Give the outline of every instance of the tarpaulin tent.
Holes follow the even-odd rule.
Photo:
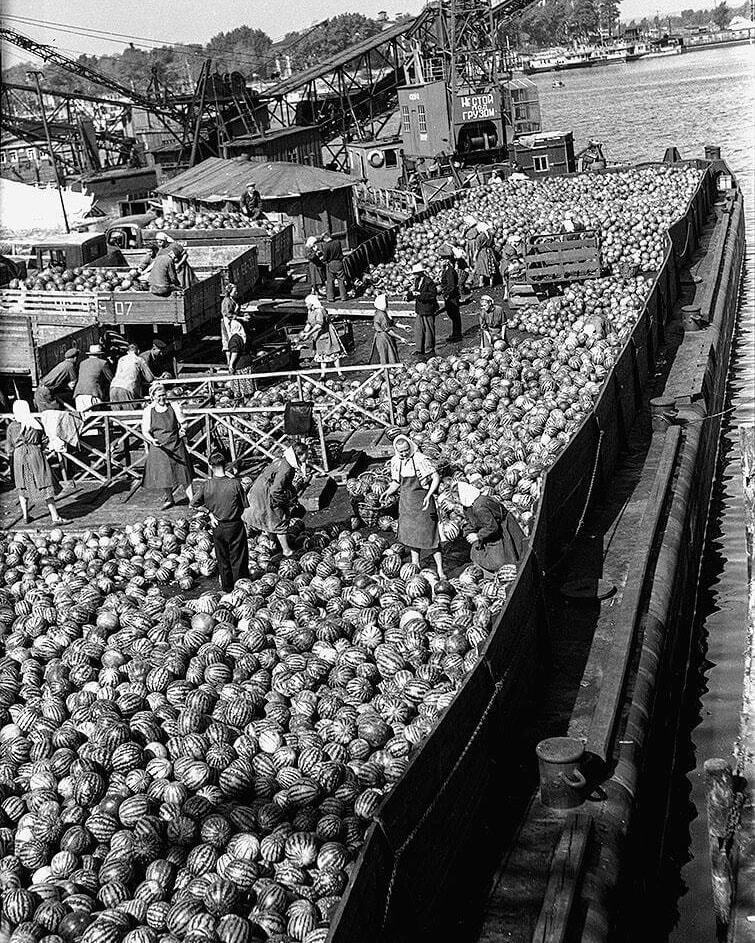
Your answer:
[[[42,238],[65,231],[59,195],[55,187],[37,187],[0,177],[0,237],[10,240],[34,235]],[[93,209],[94,196],[87,192],[76,192],[64,187],[62,191],[70,228],[84,224],[86,215]]]

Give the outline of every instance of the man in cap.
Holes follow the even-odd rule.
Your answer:
[[[444,299],[445,309],[451,324],[451,333],[447,341],[453,343],[462,341],[462,327],[460,311],[460,283],[458,271],[454,263],[454,254],[451,245],[442,245],[437,253],[444,260],[441,275],[440,286],[442,295]]]
[[[78,378],[78,368],[77,364],[79,352],[77,348],[69,348],[64,355],[64,359],[50,370],[40,381],[34,396],[34,403],[37,411],[41,412],[45,410],[61,410],[65,408],[65,400],[70,398]]]
[[[113,375],[110,365],[104,356],[101,344],[94,344],[89,347],[89,356],[83,360],[79,368],[78,378],[74,390],[74,399],[76,411],[83,412],[90,410],[96,405],[105,401]]]
[[[322,257],[325,265],[326,275],[326,299],[332,303],[335,299],[335,280],[337,279],[339,287],[339,296],[342,301],[347,299],[347,292],[343,251],[340,240],[334,239],[330,233],[324,233],[323,240]]]
[[[211,478],[195,483],[191,507],[203,506],[207,508],[213,528],[213,539],[221,587],[224,592],[231,592],[239,579],[249,578],[249,564],[247,534],[241,516],[248,505],[247,496],[240,480],[227,473],[224,456],[217,451],[208,456],[212,472]]]
[[[240,198],[240,212],[251,220],[256,222],[263,216],[261,208],[261,196],[254,182],[249,182],[246,187]]]
[[[438,311],[437,286],[433,279],[427,275],[423,264],[418,262],[412,267],[412,273],[415,277],[413,289],[409,294],[409,299],[415,300],[415,355],[435,356],[435,319]]]
[[[160,251],[154,260],[149,275],[149,288],[151,293],[159,297],[168,297],[176,290],[182,287],[176,268],[176,261],[184,254],[183,246],[174,242],[169,245],[165,251]]]
[[[168,345],[159,338],[154,338],[151,347],[147,350],[143,351],[140,356],[145,362],[150,372],[157,378],[169,378],[173,376],[173,364],[168,352]]]

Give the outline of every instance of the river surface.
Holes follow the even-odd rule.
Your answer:
[[[739,46],[561,74],[566,87],[553,89],[551,75],[537,77],[545,129],[573,129],[578,150],[592,137],[604,142],[609,161],[660,159],[668,146],[676,145],[683,158],[702,157],[705,144],[717,144],[744,191],[748,250],[736,338],[733,350],[719,459],[701,575],[686,723],[679,746],[679,770],[674,784],[673,815],[665,865],[670,910],[665,919],[669,943],[708,943],[715,940],[702,767],[706,758],[731,756],[737,737],[741,703],[746,623],[746,566],[741,467],[738,446],[738,426],[755,421],[755,212],[755,130],[755,46]]]

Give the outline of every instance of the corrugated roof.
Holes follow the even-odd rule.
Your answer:
[[[304,165],[286,162],[257,163],[244,160],[210,158],[169,180],[157,188],[157,193],[187,200],[197,200],[203,202],[223,202],[230,199],[237,200],[247,183],[255,182],[262,197],[268,199],[300,195],[311,192],[334,190],[354,185],[354,179],[346,175]]]

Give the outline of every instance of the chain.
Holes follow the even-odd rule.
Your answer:
[[[401,857],[407,848],[412,842],[434,809],[439,798],[444,794],[450,781],[457,771],[471,747],[477,739],[504,686],[502,680],[495,683],[493,692],[483,712],[464,749],[461,753],[432,801],[408,836],[395,852],[391,876],[387,892],[381,930],[385,930]],[[385,835],[385,830],[378,818],[378,820]]]

